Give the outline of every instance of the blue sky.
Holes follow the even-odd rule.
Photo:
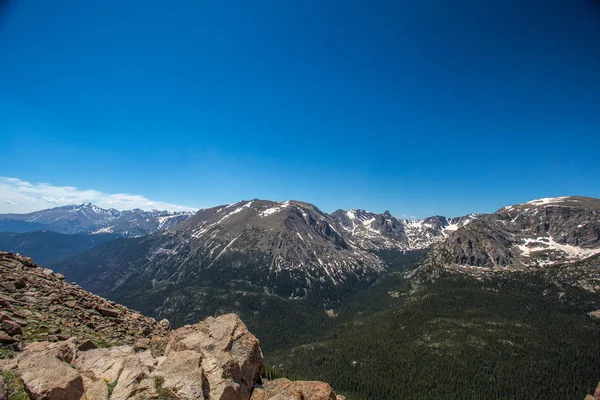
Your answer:
[[[35,184],[43,182],[106,193],[128,193],[172,204],[202,207],[254,198],[308,200],[328,212],[340,208],[389,209],[394,215],[457,215],[473,212],[491,212],[502,206],[541,197],[568,195],[600,196],[600,2],[592,0],[341,1],[131,1],[96,2],[15,0],[0,21],[0,175]]]

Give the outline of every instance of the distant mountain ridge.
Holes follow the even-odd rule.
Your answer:
[[[449,218],[441,216],[434,216],[419,220],[397,219],[387,211],[382,214],[377,214],[369,211],[353,209],[349,210],[338,210],[330,215],[341,225],[343,229],[363,247],[367,249],[378,250],[418,250],[427,248],[433,244],[441,241],[447,237],[450,233],[463,226],[482,217],[484,214],[471,214],[463,217]]]
[[[9,232],[26,232],[44,230],[66,234],[91,233],[109,233],[124,237],[133,237],[142,236],[158,230],[167,229],[188,218],[193,212],[174,212],[154,210],[148,211],[136,209],[121,211],[114,209],[103,209],[89,202],[76,205],[69,205],[23,214],[0,214],[0,231]]]

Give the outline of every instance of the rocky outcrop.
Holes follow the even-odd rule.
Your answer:
[[[234,314],[228,314],[172,331],[168,336],[168,342],[163,352],[155,355],[149,350],[137,352],[132,346],[127,345],[81,351],[76,348],[76,339],[72,338],[62,342],[35,342],[28,345],[14,359],[0,363],[0,371],[15,370],[20,376],[26,391],[32,399],[58,400],[107,399],[109,391],[111,400],[175,399],[238,400],[243,399],[266,400],[270,399],[291,400],[338,400],[344,398],[335,394],[329,385],[319,382],[291,381],[284,379],[261,383],[261,374],[263,370],[263,358],[259,342],[247,329],[241,320]]]
[[[148,339],[154,336],[164,336],[168,331],[165,324],[159,324],[156,320],[144,316],[123,306],[87,292],[75,284],[66,282],[64,276],[46,268],[41,268],[29,258],[9,253],[0,252],[0,343],[11,344],[16,348],[29,341],[42,340],[53,342],[64,340],[70,337],[77,337],[81,343],[88,339],[97,344],[107,345],[120,343],[125,344],[133,344],[140,339],[144,338]]]
[[[5,349],[14,351],[14,358],[0,359],[0,372],[19,376],[23,391],[33,400],[107,400],[196,399],[206,400],[293,399],[305,400],[338,399],[329,385],[318,382],[293,382],[283,379],[263,383],[264,360],[258,339],[248,331],[244,323],[234,313],[212,318],[171,331],[169,321],[156,322],[122,306],[86,292],[75,285],[64,282],[64,277],[39,267],[28,258],[8,253],[0,253],[0,274],[1,278],[0,318],[3,335],[13,341],[4,343]],[[6,392],[5,384],[0,380],[0,400]]]
[[[337,396],[329,385],[321,382],[297,381],[293,381],[283,378],[263,383],[265,384],[258,388],[253,393],[251,400],[345,400],[345,396]]]
[[[263,366],[263,357],[259,342],[247,329],[241,320],[235,314],[229,314],[216,318],[209,318],[198,324],[181,328],[171,333],[169,337],[169,343],[165,351],[165,356],[184,360],[192,354],[202,354],[200,366],[207,382],[207,386],[216,398],[248,398],[253,388],[254,382],[259,381]],[[183,356],[178,352],[184,352]]]

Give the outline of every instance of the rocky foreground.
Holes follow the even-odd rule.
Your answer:
[[[29,258],[0,251],[0,400],[34,399],[59,400],[191,399],[232,400],[342,400],[344,396],[337,396],[329,385],[319,382],[290,381],[286,379],[263,380],[264,361],[259,341],[236,315],[228,314],[172,330],[167,320],[159,322],[85,291],[76,285],[65,282],[63,276],[38,266]]]

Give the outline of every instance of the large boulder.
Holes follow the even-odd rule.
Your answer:
[[[293,381],[283,378],[265,382],[262,386],[255,389],[250,400],[331,400],[342,399],[342,396],[337,397],[333,390],[328,384],[320,382],[304,381]]]
[[[212,400],[226,400],[249,399],[255,382],[259,381],[263,366],[264,360],[258,339],[248,331],[245,325],[236,314],[227,314],[214,318],[210,317],[197,324],[181,328],[171,332],[165,354],[167,358],[172,357],[172,353],[189,350],[202,354],[201,364],[207,381],[205,389]]]
[[[118,380],[113,392],[110,396],[111,400],[124,400],[136,398],[143,398],[147,396],[152,387],[153,386],[145,384],[139,385],[143,380],[147,378],[150,372],[150,367],[136,354],[131,354],[123,359],[122,368],[119,375]]]
[[[80,353],[75,362],[75,367],[89,376],[92,376],[98,379],[104,380],[110,383],[116,382],[119,378],[119,376],[123,370],[125,362],[128,356],[136,354],[132,346],[117,346],[115,347],[100,349],[93,349]]]
[[[202,367],[202,354],[191,350],[172,351],[154,371],[151,376],[153,382],[167,390],[176,390],[177,394],[184,398],[197,399],[210,399],[210,388]]]
[[[17,367],[21,374],[21,379],[26,391],[32,400],[80,400],[84,393],[83,378],[76,370],[68,364],[75,358],[75,343],[73,339],[62,343],[37,342],[27,346],[17,361]]]
[[[85,376],[97,381],[102,380],[115,385],[110,400],[120,400],[150,398],[163,392],[175,393],[179,398],[196,399],[231,400],[249,399],[255,383],[259,381],[263,366],[263,358],[259,342],[236,315],[230,314],[214,318],[209,318],[197,324],[181,328],[171,332],[163,356],[154,357],[151,351],[136,352],[133,346],[123,346],[101,349],[94,349],[80,352],[73,365]]]

